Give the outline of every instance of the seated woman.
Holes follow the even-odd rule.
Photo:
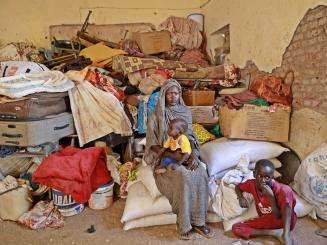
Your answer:
[[[181,85],[176,81],[171,79],[167,81],[161,89],[156,107],[148,122],[146,138],[146,146],[144,158],[147,164],[152,165],[156,163],[156,154],[150,148],[155,145],[163,145],[168,136],[167,130],[170,121],[176,118],[183,118],[188,124],[188,129],[186,133],[192,147],[192,152],[186,163],[177,167],[174,171],[168,171],[162,174],[155,174],[154,176],[158,189],[163,195],[167,197],[172,207],[173,213],[177,214],[177,225],[180,238],[186,240],[192,239],[194,231],[210,239],[214,235],[210,228],[206,225],[208,198],[209,194],[208,183],[208,177],[205,169],[200,163],[199,145],[192,131],[192,118],[190,110],[186,107],[181,97]],[[169,151],[165,151],[164,157],[176,157],[174,152],[173,154]]]

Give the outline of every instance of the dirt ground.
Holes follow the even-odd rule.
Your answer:
[[[93,245],[100,244],[132,244],[134,245],[143,244],[213,244],[217,245],[222,244],[231,244],[238,239],[229,232],[224,234],[222,225],[218,223],[211,225],[215,232],[215,237],[210,240],[199,237],[192,241],[188,242],[178,240],[176,233],[176,225],[171,225],[143,228],[127,231],[123,231],[123,226],[120,221],[124,206],[124,200],[118,200],[107,210],[98,211],[87,208],[82,214],[66,218],[65,226],[61,229],[48,229],[37,231],[32,231],[13,222],[4,221],[0,221],[0,245],[9,245],[13,244],[18,245],[50,245],[65,244],[78,245],[89,244]],[[296,226],[294,234],[296,244],[302,245],[318,245],[327,244],[327,238],[319,237],[313,232],[320,227],[327,227],[327,222],[321,221],[314,221],[306,217],[299,220]],[[268,245],[279,244],[279,242],[273,238],[264,237],[254,239],[253,241]],[[91,234],[85,232],[91,225],[95,226],[96,231]]]

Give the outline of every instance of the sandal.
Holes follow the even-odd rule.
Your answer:
[[[208,226],[204,225],[205,226],[195,226],[193,227],[196,232],[204,237],[209,239],[214,237],[214,233]]]
[[[323,237],[327,237],[327,229],[326,228],[322,228],[317,230],[316,229],[315,234]]]
[[[182,233],[181,235],[181,233],[178,235],[180,240],[193,240],[194,238],[194,234],[193,236],[192,230],[189,231],[185,233]]]

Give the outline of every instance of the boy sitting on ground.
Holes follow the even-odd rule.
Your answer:
[[[158,146],[152,146],[151,150],[155,151],[158,155],[158,161],[159,163],[155,169],[155,173],[160,174],[166,172],[166,170],[173,170],[187,161],[192,151],[190,143],[186,135],[188,125],[184,119],[178,118],[170,121],[168,132],[168,137],[166,141],[163,146],[164,147]]]
[[[232,230],[235,235],[248,239],[253,236],[270,235],[277,237],[283,244],[291,245],[293,242],[291,236],[291,231],[294,229],[297,218],[297,216],[294,209],[296,202],[292,189],[288,186],[277,182],[273,178],[275,167],[269,160],[260,160],[255,164],[254,175],[255,179],[247,180],[246,182],[238,184],[235,189],[241,207],[245,208],[249,207],[247,201],[243,196],[243,192],[251,193],[255,201],[256,209],[260,217],[243,222],[240,222],[233,225]]]

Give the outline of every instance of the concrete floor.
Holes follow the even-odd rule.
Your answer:
[[[78,245],[89,244],[93,245],[100,244],[120,244],[127,245],[132,244],[134,245],[143,244],[213,244],[217,245],[222,244],[231,244],[238,239],[230,233],[225,234],[221,224],[210,224],[216,233],[214,238],[210,240],[200,237],[195,240],[188,242],[177,240],[175,225],[171,225],[143,228],[127,231],[123,231],[120,221],[124,206],[124,200],[118,200],[108,210],[97,211],[87,208],[82,214],[67,218],[65,224],[64,228],[56,230],[54,229],[49,229],[34,231],[18,225],[13,222],[8,222],[0,221],[0,245],[9,245],[13,244],[18,245],[41,245],[74,244]],[[327,238],[320,237],[314,234],[314,231],[320,227],[327,227],[327,222],[321,221],[313,221],[308,217],[299,219],[294,234],[296,244],[303,245],[318,245],[327,244]],[[271,245],[280,243],[273,238],[265,237],[253,239],[255,241]],[[97,232],[90,234],[85,232],[93,223]]]

